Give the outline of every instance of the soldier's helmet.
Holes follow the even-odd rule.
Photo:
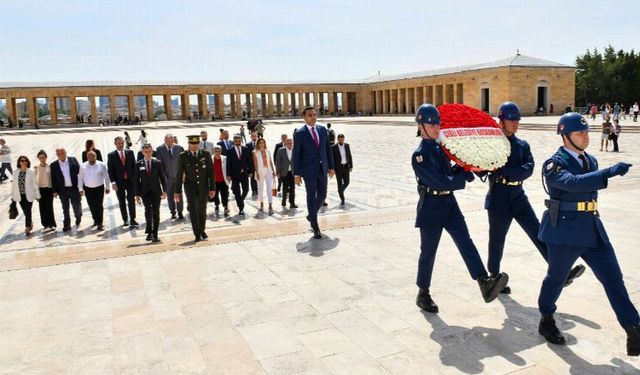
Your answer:
[[[589,126],[587,120],[581,114],[574,112],[569,112],[560,117],[557,127],[557,134],[563,135],[573,132],[585,131],[589,131]]]
[[[430,104],[423,104],[417,109],[416,113],[415,120],[418,125],[426,125],[424,124],[433,125],[440,125],[440,115],[438,109],[434,105]]]
[[[499,109],[498,118],[501,120],[506,120],[519,121],[521,118],[519,107],[513,102],[507,101],[502,104]]]

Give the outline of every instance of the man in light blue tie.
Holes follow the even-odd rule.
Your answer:
[[[296,185],[301,186],[303,178],[306,187],[308,215],[307,219],[310,223],[313,230],[315,239],[321,239],[322,237],[319,227],[317,217],[318,212],[327,195],[327,186],[328,182],[327,175],[332,178],[335,173],[334,161],[328,138],[327,129],[316,122],[316,113],[314,107],[305,107],[302,113],[305,124],[296,130],[294,134],[294,143],[292,159],[292,166]]]
[[[165,134],[164,143],[156,148],[156,157],[160,160],[166,180],[167,192],[167,198],[168,206],[170,210],[172,219],[183,220],[183,200],[176,202],[174,199],[175,190],[174,189],[176,175],[177,173],[178,161],[180,153],[184,151],[183,147],[175,143],[174,135],[170,134]]]

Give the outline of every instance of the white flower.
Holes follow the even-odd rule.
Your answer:
[[[506,137],[497,128],[470,128],[465,130],[464,135],[457,134],[453,131],[441,132],[439,139],[440,144],[461,161],[480,170],[494,170],[506,164],[508,158],[510,154],[510,144]]]

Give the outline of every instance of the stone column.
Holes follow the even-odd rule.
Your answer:
[[[232,118],[236,118],[237,116],[237,111],[236,98],[237,94],[233,93],[231,93],[230,95],[229,93],[230,99],[230,114]]]
[[[320,108],[324,109],[326,106],[324,98],[324,93],[322,92],[320,93],[319,94],[319,108]]]
[[[153,95],[146,95],[145,97],[147,122],[150,122],[155,120],[155,112],[153,99]]]
[[[15,99],[11,97],[7,97],[6,100],[6,109],[8,120],[9,118],[12,123],[14,127],[18,127],[18,120],[17,122],[18,117],[16,113]]]
[[[422,97],[421,99],[420,90],[422,88],[416,87],[414,89],[414,108],[417,112],[418,107],[422,104],[421,101]]]
[[[311,93],[305,92],[304,96],[305,100],[305,107],[310,106],[311,106]]]
[[[50,96],[52,97],[48,97],[47,102],[50,115],[50,119],[49,123],[52,124],[57,124],[57,110],[56,101],[54,96]]]
[[[167,119],[168,120],[173,120],[173,114],[172,101],[171,94],[164,94],[163,96],[165,111]]]
[[[209,116],[209,114],[207,100],[208,95],[206,94],[198,94],[198,110],[203,119],[207,119]]]
[[[182,116],[184,120],[188,120],[191,114],[190,109],[190,104],[189,95],[190,94],[186,93],[185,94],[181,94],[181,100]]]
[[[75,95],[74,95],[67,97],[69,98],[69,102],[71,123],[75,124],[77,120],[77,105]]]
[[[329,92],[328,95],[328,104],[330,115],[333,116],[336,111],[335,110],[336,105],[335,96],[334,98],[335,93],[331,92]]]
[[[389,90],[390,102],[390,108],[389,112],[392,114],[396,114],[397,102],[396,103],[397,98],[398,90],[396,89],[391,89]]]
[[[282,95],[281,93],[277,93],[276,96],[276,109],[278,116],[282,117],[283,115],[282,99],[281,95]]]
[[[388,114],[389,112],[389,99],[388,90],[384,89],[382,90],[381,91],[382,103],[381,108],[382,106],[382,114]]]
[[[224,119],[225,117],[225,109],[224,98],[224,94],[220,93],[215,95],[216,103],[216,111],[217,115],[220,119]]]
[[[242,94],[236,94],[236,117],[240,118],[242,115],[242,107],[241,98]]]
[[[283,92],[283,104],[284,102],[283,114],[281,114],[285,117],[288,117],[291,108],[290,107],[289,98],[290,94],[285,92],[284,94]]]
[[[298,95],[296,99],[296,109],[297,109],[299,113],[305,105],[305,101],[304,100],[305,96],[304,93],[298,93]]]
[[[314,95],[314,107],[319,117],[320,100],[319,99],[320,94],[317,92],[315,92]]]
[[[251,116],[253,117],[257,117],[258,113],[257,100],[257,93],[252,93],[251,96]]]
[[[133,95],[128,95],[128,107],[129,119],[131,123],[134,121],[135,117],[135,96]]]
[[[38,116],[37,112],[36,99],[35,97],[28,97],[27,100],[27,108],[29,116],[30,125],[33,126],[37,125],[38,121]]]
[[[90,109],[91,120],[92,124],[97,124],[98,122],[97,110],[96,103],[96,97],[94,96],[89,96],[88,99],[89,99]]]
[[[274,95],[273,93],[269,93],[266,95],[268,99],[268,106],[267,113],[270,117],[274,116],[274,101],[273,97]],[[278,96],[278,102],[279,100],[279,94]]]

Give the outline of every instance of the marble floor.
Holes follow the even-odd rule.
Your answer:
[[[619,327],[600,284],[590,270],[562,293],[557,321],[569,340],[566,347],[549,346],[537,333],[537,294],[547,267],[520,227],[513,225],[507,239],[503,269],[510,274],[512,294],[485,305],[448,235],[442,237],[431,291],[442,311],[437,315],[421,313],[415,305],[415,277],[420,238],[413,224],[417,195],[409,158],[417,140],[409,117],[329,118],[337,133],[344,133],[352,148],[355,166],[345,208],[340,206],[334,179],[330,181],[328,206],[320,216],[324,239],[312,240],[305,219],[304,187],[297,190],[299,210],[281,210],[279,198],[274,199],[276,214],[271,217],[257,212],[258,203],[248,197],[247,219],[239,218],[233,202],[229,219],[215,217],[212,204],[208,224],[209,241],[193,244],[188,223],[171,221],[165,205],[161,217],[161,244],[150,245],[144,241],[144,224],[137,229],[123,228],[114,193],[105,198],[105,230],[99,233],[90,227],[91,218],[85,201],[82,225],[68,233],[42,233],[36,204],[34,208],[35,233],[27,239],[24,234],[24,216],[8,220],[9,183],[0,187],[0,290],[0,373],[23,374],[143,374],[291,374],[302,373],[335,374],[640,374],[640,359],[626,356],[624,331]],[[591,149],[603,168],[620,160],[636,164],[625,177],[612,179],[599,200],[601,214],[617,252],[633,302],[640,303],[640,259],[634,254],[640,239],[640,220],[634,203],[640,200],[640,157],[635,148],[640,126],[629,123],[620,139],[621,153],[598,152],[599,133],[593,132]],[[126,128],[103,127],[5,131],[1,134],[17,155],[33,156],[43,148],[53,157],[55,146],[65,146],[69,154],[79,156],[86,139],[91,137],[104,154],[112,149],[113,138]],[[541,215],[545,195],[540,182],[540,164],[559,146],[552,117],[524,119],[519,135],[529,141],[537,163],[536,174],[524,184],[535,210]],[[456,195],[482,256],[486,261],[487,219],[482,205],[487,186],[478,180]],[[184,145],[186,136],[206,128],[214,139],[219,129],[238,130],[239,122],[209,123],[166,122],[144,125],[153,144],[161,144],[164,133],[173,132]],[[299,121],[276,120],[267,122],[266,138],[269,145],[276,143],[281,133],[290,134]],[[127,127],[135,142],[140,127]],[[62,221],[59,202],[54,202],[58,221]],[[138,207],[139,222],[144,211]]]

